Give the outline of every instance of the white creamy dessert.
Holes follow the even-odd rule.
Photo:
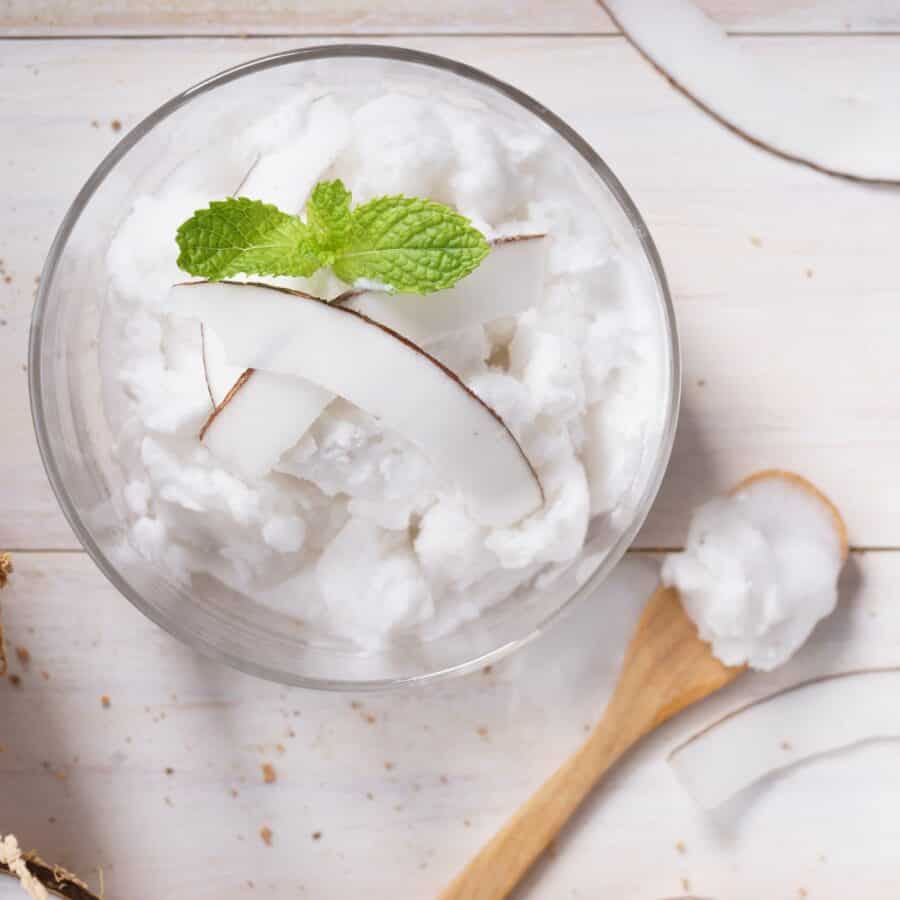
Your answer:
[[[662,311],[636,244],[623,238],[614,198],[589,196],[570,168],[555,132],[443,99],[346,85],[305,89],[281,108],[218,138],[163,179],[153,192],[138,195],[109,250],[110,293],[101,347],[109,416],[128,483],[124,494],[134,547],[184,584],[204,573],[251,599],[301,619],[310,639],[347,639],[362,647],[381,647],[402,634],[427,641],[528,590],[550,590],[554,579],[579,561],[588,538],[595,564],[632,518],[659,445],[669,372]],[[252,374],[253,395],[268,398],[266,408],[234,399],[227,430],[199,432],[249,362],[241,354],[242,331],[262,338],[279,330],[258,311],[280,301],[276,292],[245,287],[231,289],[246,305],[245,319],[222,319],[227,285],[171,289],[188,278],[176,265],[175,229],[196,210],[236,192],[300,215],[315,183],[340,178],[352,192],[354,204],[395,192],[445,203],[470,219],[494,246],[481,267],[448,291],[420,297],[389,295],[374,284],[352,301],[358,311],[406,336],[457,377],[510,436],[536,479],[537,491],[524,499],[509,488],[496,503],[489,496],[508,471],[501,453],[493,470],[482,470],[464,435],[450,447],[447,426],[429,405],[440,379],[432,366],[419,395],[405,378],[390,397],[358,376],[348,389],[338,375],[385,358],[329,341],[347,333],[344,314],[301,354],[267,352],[268,368]],[[309,278],[251,278],[331,299],[349,288],[325,268]],[[299,392],[294,363],[320,350],[325,382]],[[389,400],[387,423],[347,397],[366,403]],[[503,238],[534,236],[525,250],[504,249]],[[413,422],[404,414],[406,397],[420,410]],[[309,340],[309,318],[292,324]],[[420,368],[407,368],[419,385]]]
[[[760,670],[770,670],[786,662],[806,640],[817,623],[832,612],[837,602],[837,582],[847,551],[844,525],[834,506],[809,483],[792,473],[773,472],[751,479],[729,496],[714,499],[694,510],[684,552],[668,555],[662,569],[662,583],[677,588],[685,609],[698,628],[700,638],[710,643],[714,654],[728,666],[747,665]]]

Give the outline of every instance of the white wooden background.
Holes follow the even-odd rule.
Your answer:
[[[722,711],[798,677],[860,665],[900,663],[900,492],[895,479],[900,452],[900,192],[838,181],[763,154],[709,120],[636,55],[592,0],[344,0],[158,0],[0,0],[0,548],[15,551],[16,573],[2,600],[9,641],[31,654],[27,663],[13,656],[14,681],[0,683],[0,832],[15,828],[25,843],[94,878],[100,864],[109,898],[305,897],[320,900],[429,898],[572,748],[601,710],[630,621],[656,576],[653,550],[680,545],[689,506],[763,465],[792,466],[820,483],[845,511],[856,550],[845,579],[841,609],[801,658],[773,677],[751,677],[647,742],[607,783],[521,896],[553,900],[570,897],[646,900],[689,893],[716,898],[896,898],[900,878],[900,758],[896,745],[876,744],[793,770],[710,817],[699,813],[668,771],[666,749]],[[94,570],[59,513],[39,463],[27,407],[26,342],[35,282],[53,232],[79,185],[122,132],[184,86],[235,63],[291,47],[348,38],[402,44],[462,59],[513,83],[555,110],[591,140],[631,191],[658,241],[675,294],[686,368],[684,408],[672,467],[638,547],[607,590],[548,636],[493,672],[415,692],[374,697],[322,696],[258,682],[198,658],[140,617]],[[704,6],[790,83],[806,81],[822,91],[869,96],[900,113],[900,0],[705,0]],[[271,762],[278,780],[264,784],[261,765]]]

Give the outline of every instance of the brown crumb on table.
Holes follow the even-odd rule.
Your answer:
[[[174,807],[174,804],[171,798],[172,797],[166,796],[164,799],[165,804],[169,807]]]
[[[471,827],[471,821],[468,819],[464,819],[464,827],[468,828]]]
[[[807,897],[808,893],[806,889],[802,887],[798,889],[798,896],[801,897]]]
[[[374,800],[374,796],[371,792],[367,792],[366,795],[367,799],[371,801]]]
[[[685,877],[682,877],[681,880],[682,889],[686,891],[690,891],[691,887],[689,879]]]
[[[445,775],[441,775],[439,779],[441,784],[448,785],[449,781],[448,777]]]
[[[321,831],[317,831],[312,833],[312,840],[317,841],[319,841],[322,837],[322,833]]]
[[[482,674],[486,676],[491,674],[493,670],[493,666],[491,665],[485,665],[482,670]]]
[[[261,767],[263,782],[267,784],[274,783],[277,779],[277,774],[272,764],[268,763],[263,763]]]
[[[52,816],[50,816],[47,820],[49,824],[55,824],[57,821],[56,817]]]
[[[780,745],[782,750],[789,751],[793,749],[791,742],[787,740],[783,740]]]
[[[489,734],[488,728],[485,726],[480,726],[476,729],[476,733],[483,738],[487,738]]]
[[[368,724],[373,724],[377,721],[376,716],[370,713],[366,713],[363,717]]]
[[[235,788],[231,788],[230,790],[230,794],[232,798],[237,798],[239,795],[239,791]]]
[[[749,238],[751,243],[754,247],[761,247],[763,242],[759,236],[753,235]]]
[[[99,128],[99,121],[95,119],[90,122],[91,127],[95,128]]]
[[[357,711],[361,709],[363,705],[361,702],[357,701],[351,701],[350,705],[352,709]]]
[[[20,676],[16,674],[10,674],[8,677],[11,684],[16,688],[21,687],[22,682]]]
[[[118,132],[122,129],[122,125],[121,121],[117,118],[116,118],[111,121],[111,127],[114,132]]]
[[[0,553],[0,587],[6,587],[6,581],[12,573],[12,560],[8,553]]]
[[[13,279],[12,275],[6,274],[4,277],[4,282],[8,284],[12,283]]]
[[[173,775],[175,770],[171,767],[167,767],[164,769],[164,773],[168,776],[169,776]]]
[[[675,846],[676,851],[681,854],[685,854],[687,849],[686,845],[683,841],[679,840]]]
[[[705,387],[706,383],[706,380],[701,378],[697,380],[697,388],[701,388]]]
[[[104,709],[108,709],[111,705],[111,701],[109,695],[102,695],[100,699],[101,705]]]
[[[266,846],[272,846],[273,837],[273,833],[271,829],[267,826],[262,826],[259,831],[260,838]]]
[[[275,748],[276,752],[280,754],[284,754],[286,751],[284,745],[280,743],[276,743]]]
[[[50,676],[48,671],[44,670],[43,669],[40,673],[42,679],[46,681],[47,680],[49,680]]]
[[[29,650],[23,646],[16,646],[15,652],[18,659],[23,666],[26,666],[30,663],[31,657]]]
[[[807,267],[804,271],[806,278],[811,279],[814,275],[814,270],[811,268]]]
[[[393,762],[389,761],[385,761],[384,766],[385,770],[390,771],[394,769],[395,765]]]

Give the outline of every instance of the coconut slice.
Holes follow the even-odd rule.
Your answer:
[[[224,348],[218,338],[201,323],[201,344],[204,374],[213,410],[200,431],[200,439],[220,459],[228,463],[245,478],[253,480],[267,475],[286,451],[291,448],[319,416],[334,397],[331,393],[304,379],[265,372],[258,372],[231,365],[226,360]],[[279,409],[279,415],[270,415],[273,409]]]
[[[302,379],[291,379],[259,371],[251,380],[245,371],[227,363],[221,342],[201,325],[203,364],[207,385],[214,411],[201,432],[201,438],[214,453],[249,478],[264,477],[277,463],[281,456],[302,437],[332,397],[320,387]],[[543,235],[522,235],[494,240],[492,252],[477,270],[450,289],[426,298],[418,295],[390,295],[373,291],[349,292],[341,302],[423,346],[478,324],[520,313],[538,303],[542,289],[546,259],[546,241]],[[245,434],[252,426],[253,440],[232,440],[233,433]],[[281,418],[262,411],[282,408],[287,414]]]
[[[713,809],[762,778],[806,760],[871,740],[900,737],[900,706],[896,700],[900,686],[900,672],[896,669],[879,669],[828,676],[800,684],[736,710],[692,737],[672,751],[668,760],[681,781],[702,808]]]
[[[374,291],[348,294],[344,304],[401,334],[419,345],[425,345],[469,328],[508,316],[516,316],[538,304],[542,293],[548,242],[545,235],[523,235],[492,241],[492,250],[477,269],[450,288],[427,297],[413,294],[390,294]]]
[[[218,406],[243,375],[243,369],[228,364],[225,359],[224,349],[214,334],[210,333],[201,322],[200,327],[202,362],[204,376],[212,407]]]
[[[666,75],[670,81],[709,114],[751,142],[778,155],[829,173],[866,181],[900,183],[900,127],[895,116],[856,97],[847,98],[816,95],[793,84],[789,85],[727,36],[724,31],[687,0],[602,0],[603,5],[628,39]]]
[[[314,422],[333,398],[332,393],[306,380],[271,372],[246,369],[210,415],[200,432],[200,439],[216,457],[228,463],[245,478],[254,479],[265,476],[280,458]],[[254,390],[245,389],[252,378]]]
[[[227,360],[232,364],[306,379],[352,402],[422,448],[441,477],[461,489],[474,516],[487,525],[502,526],[513,524],[538,509],[544,501],[540,484],[526,456],[500,417],[462,384],[454,374],[405,337],[355,311],[295,292],[260,284],[226,282],[200,283],[175,286],[175,310],[203,321],[224,344]],[[230,426],[222,440],[237,439],[237,426]],[[282,415],[281,407],[266,410],[269,415]]]

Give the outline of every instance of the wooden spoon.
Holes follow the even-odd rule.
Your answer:
[[[442,893],[439,900],[500,900],[506,898],[603,776],[632,745],[676,714],[727,685],[744,671],[745,667],[726,667],[714,657],[708,645],[700,640],[695,627],[682,608],[677,590],[660,586],[648,600],[628,648],[616,688],[604,714],[580,749],[531,797]],[[761,479],[781,479],[812,494],[828,509],[840,538],[843,557],[847,555],[847,531],[838,509],[812,484],[794,473],[767,469],[737,484],[733,493]]]

